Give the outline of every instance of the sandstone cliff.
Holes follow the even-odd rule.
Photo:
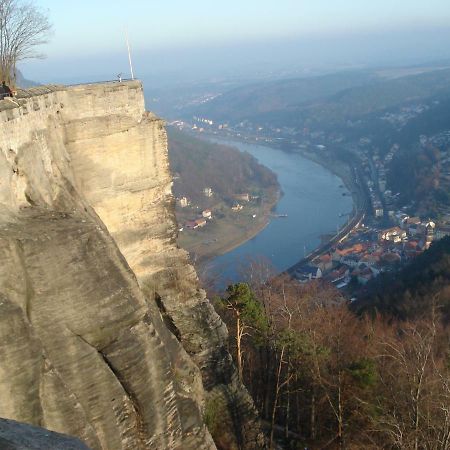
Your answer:
[[[57,433],[47,431],[48,430],[9,420],[0,419],[0,449],[5,450],[88,450],[88,448],[77,439]]]
[[[228,428],[226,445],[232,448],[240,443],[246,448],[263,448],[250,399],[237,379],[230,357],[225,348],[226,329],[199,287],[196,275],[185,253],[177,247],[165,129],[159,119],[145,111],[142,87],[139,81],[78,86],[37,88],[21,92],[16,105],[8,100],[0,101],[0,255],[3,263],[0,269],[0,416],[40,426],[79,437],[92,449],[214,449],[215,445],[204,423],[204,409],[214,405],[208,421],[210,428]]]

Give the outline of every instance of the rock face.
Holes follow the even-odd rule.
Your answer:
[[[77,439],[57,433],[51,432],[47,430],[29,425],[20,423],[10,420],[0,419],[0,449],[5,450],[90,450],[84,444]]]
[[[212,449],[216,447],[204,422],[205,408],[211,432],[219,425],[227,430],[228,440],[225,448],[264,448],[252,403],[244,388],[237,382],[236,373],[225,347],[226,329],[199,287],[196,274],[185,252],[177,248],[166,134],[162,121],[145,111],[142,87],[139,81],[78,86],[37,88],[20,92],[15,104],[8,100],[0,101],[0,256],[3,263],[0,269],[0,416],[76,436],[93,449]]]

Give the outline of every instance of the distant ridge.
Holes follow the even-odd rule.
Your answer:
[[[22,73],[21,71],[17,70],[17,76],[16,83],[17,87],[24,88],[28,88],[36,86],[40,86],[41,84],[31,80],[25,78]]]

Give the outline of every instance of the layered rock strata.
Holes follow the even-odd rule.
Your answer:
[[[230,445],[248,448],[263,448],[253,407],[245,390],[237,381],[231,359],[225,348],[226,329],[199,287],[196,275],[185,253],[177,247],[166,136],[162,121],[145,111],[142,87],[139,81],[37,89],[21,92],[17,101],[0,101],[0,256],[3,262],[0,272],[0,416],[21,421],[80,437],[92,449],[211,449],[216,448],[203,421],[205,404],[221,405],[220,418],[229,429]]]

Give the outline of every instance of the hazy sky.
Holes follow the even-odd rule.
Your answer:
[[[52,73],[65,74],[64,70],[79,72],[79,64],[65,66],[62,62],[67,61],[89,64],[91,71],[113,70],[114,64],[110,68],[106,61],[112,62],[116,58],[120,58],[124,51],[123,28],[128,27],[131,45],[139,63],[145,68],[145,54],[161,60],[161,55],[168,52],[195,52],[199,49],[242,47],[260,46],[266,43],[288,41],[329,40],[344,39],[349,36],[391,33],[408,33],[419,28],[424,36],[436,30],[450,28],[450,0],[239,0],[229,0],[222,2],[199,0],[188,1],[184,0],[129,0],[125,1],[93,0],[64,1],[60,0],[36,0],[36,4],[48,10],[54,29],[52,40],[44,49],[48,56],[47,62],[28,63],[25,67],[31,74],[45,72],[44,67],[51,67]],[[435,42],[436,46],[449,47],[447,43]]]

